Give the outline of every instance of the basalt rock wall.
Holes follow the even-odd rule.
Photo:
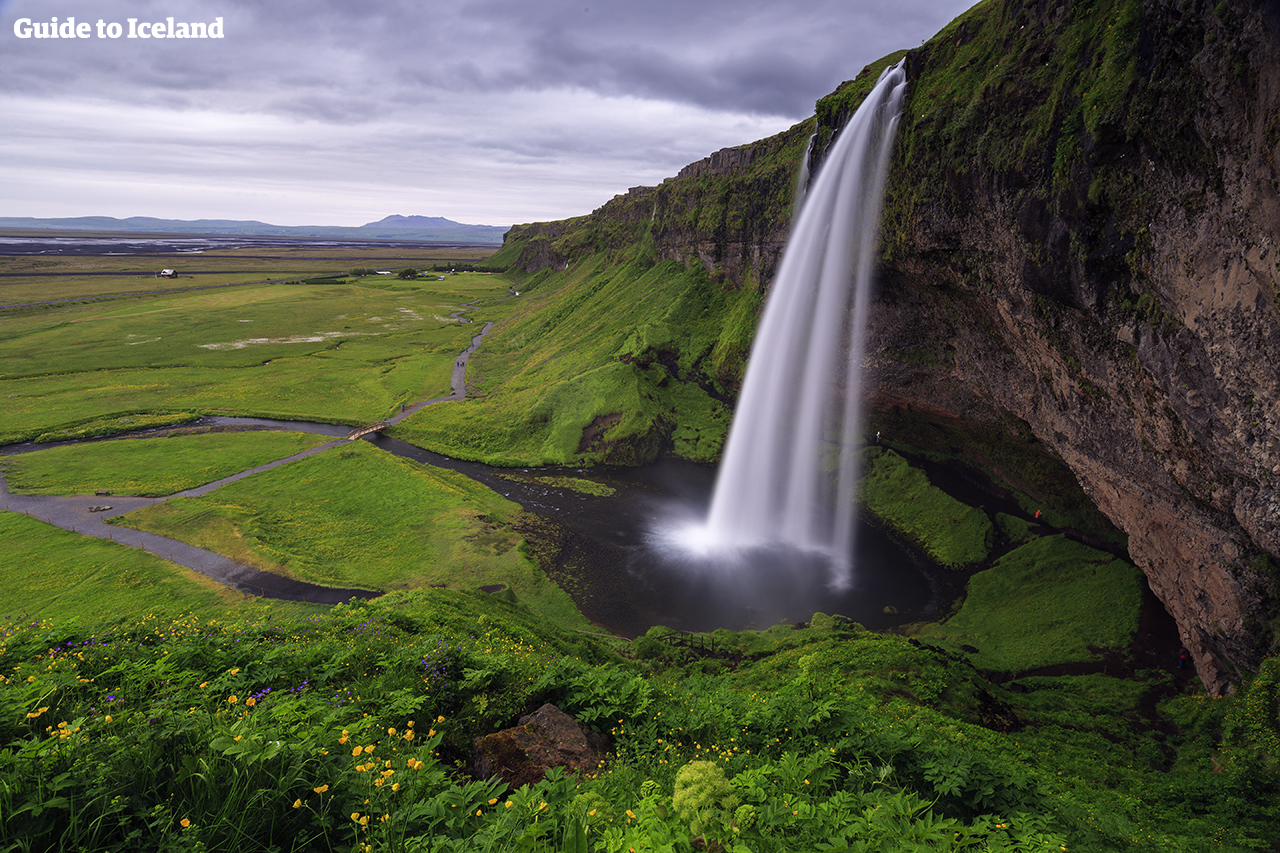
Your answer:
[[[1030,2],[1006,0],[978,6],[911,57],[914,71],[886,208],[883,287],[878,301],[873,368],[882,398],[982,417],[981,409],[1018,416],[1069,465],[1097,505],[1130,536],[1130,552],[1176,621],[1206,685],[1218,692],[1276,648],[1276,561],[1280,548],[1280,245],[1280,56],[1277,21],[1263,5],[1227,2]]]

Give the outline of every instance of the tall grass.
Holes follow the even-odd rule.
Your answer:
[[[756,660],[733,670],[690,658],[629,661],[590,637],[561,632],[529,613],[482,595],[425,590],[334,608],[327,616],[301,621],[145,617],[110,628],[10,620],[0,623],[0,842],[11,849],[493,851],[739,850],[1038,851],[1250,850],[1264,847],[1278,817],[1276,771],[1246,757],[1196,755],[1173,775],[1145,760],[1182,747],[1180,737],[1126,732],[1120,744],[1103,738],[1115,715],[1095,723],[1094,704],[1077,699],[1071,727],[1058,725],[1048,693],[1088,697],[1065,680],[1036,684],[1037,705],[986,683],[967,666],[921,646],[815,617],[812,627],[725,638],[751,645]],[[543,781],[517,788],[462,773],[478,736],[504,727],[547,700],[590,723],[613,743],[607,763],[578,777],[553,770]],[[975,724],[981,707],[994,701],[1010,702],[1022,725],[1004,733]],[[1136,710],[1135,691],[1111,690],[1108,701]]]

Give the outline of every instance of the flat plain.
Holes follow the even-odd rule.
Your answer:
[[[183,424],[203,415],[254,416],[358,425],[383,419],[406,404],[448,395],[454,362],[486,320],[506,314],[514,301],[508,280],[484,273],[460,272],[406,280],[386,275],[348,275],[350,269],[428,267],[457,250],[426,250],[414,256],[375,247],[369,251],[288,249],[214,252],[196,259],[72,257],[0,260],[3,272],[61,272],[56,276],[5,276],[0,314],[0,443],[60,440],[148,427],[163,428],[152,436],[68,445],[6,457],[0,464],[14,494],[73,495],[104,489],[116,494],[167,495],[312,447],[326,438],[288,431],[191,433]],[[582,622],[566,594],[543,577],[508,521],[520,508],[456,473],[419,467],[357,442],[223,487],[202,498],[179,498],[112,520],[202,545],[252,565],[300,579],[375,589],[503,585],[559,622]],[[153,608],[215,612],[263,605],[172,563],[16,516],[0,528],[6,588],[0,606],[6,615],[37,612],[66,617],[93,600],[109,600],[122,616]],[[157,279],[141,267],[182,263],[199,264],[203,272],[189,279]],[[12,305],[36,293],[43,305]]]

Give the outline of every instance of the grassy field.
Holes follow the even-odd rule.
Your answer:
[[[7,581],[0,583],[0,619],[32,618],[58,620],[91,621],[198,613],[205,617],[250,616],[258,612],[272,612],[301,619],[325,610],[319,606],[283,602],[267,603],[139,549],[73,533],[15,513],[0,513],[0,572]]]
[[[461,273],[409,281],[372,275],[337,283],[266,285],[155,294],[0,310],[0,444],[25,439],[53,440],[177,423],[210,412],[360,424],[389,416],[400,404],[448,394],[453,361],[479,329],[479,322],[510,310],[509,282],[488,274]],[[247,562],[314,580],[368,588],[402,588],[431,582],[466,587],[505,582],[522,598],[562,622],[582,622],[575,606],[520,553],[521,541],[500,519],[518,509],[471,482],[447,472],[420,472],[360,444],[308,471],[318,479],[298,485],[285,475],[257,496],[253,486],[216,494],[218,510],[168,530]],[[3,462],[10,485],[17,493],[68,494],[108,489],[114,493],[167,494],[281,458],[327,439],[303,434],[247,432],[132,439],[53,449],[9,457]],[[15,545],[5,588],[17,608],[63,617],[101,600],[114,602],[117,613],[138,615],[147,585],[173,586],[136,570],[76,572],[89,558],[69,545],[49,550],[43,563]],[[260,257],[231,252],[181,259],[217,275],[171,280],[138,277],[136,290],[245,278],[244,269],[267,280],[296,272],[339,272],[356,267],[428,267],[458,254],[434,249],[414,256],[334,251],[319,264],[300,249]],[[49,300],[95,296],[120,277],[76,276],[129,263],[176,265],[173,259],[7,259],[0,272],[60,270],[62,277],[0,278],[5,302],[15,301],[28,283]],[[175,607],[206,611],[210,600],[244,610],[244,598],[193,575],[194,593],[156,593]],[[156,509],[164,518],[185,517],[179,504]],[[319,470],[341,462],[359,470],[352,481],[348,471]],[[478,322],[468,325],[448,316],[461,309]],[[52,595],[58,576],[69,586],[65,596]],[[82,546],[92,551],[102,544],[89,538]],[[56,531],[66,543],[83,538]],[[234,534],[244,524],[249,542]]]
[[[507,283],[487,274],[457,274],[446,279],[403,282],[376,275],[347,284],[254,286],[0,312],[0,444],[24,440],[126,415],[197,411],[356,423],[382,419],[400,404],[447,394],[453,359],[468,345],[477,328],[448,317],[465,302],[479,299],[489,303],[506,297]]]
[[[5,475],[11,492],[16,494],[49,495],[89,494],[104,488],[115,494],[150,496],[166,495],[208,483],[261,464],[286,457],[331,440],[328,436],[282,431],[251,431],[127,439],[62,446],[0,459],[0,469]]]
[[[1141,610],[1141,573],[1132,564],[1059,535],[1037,538],[999,558],[992,568],[972,576],[961,611],[945,622],[920,628],[917,635],[943,641],[956,648],[965,643],[980,650],[970,657],[981,669],[1008,672],[1019,672],[1052,665],[1097,660],[1101,651],[1126,649],[1137,629]]]
[[[750,850],[758,853],[821,850],[1143,853],[1214,850],[1236,853],[1269,849],[1280,814],[1275,756],[1256,746],[1275,739],[1276,721],[1247,713],[1275,701],[1275,681],[1252,684],[1239,698],[1172,697],[1144,712],[1144,698],[1159,682],[1098,677],[1027,679],[1027,693],[1005,692],[966,663],[817,614],[807,627],[717,634],[726,649],[751,652],[735,667],[655,642],[622,644],[559,629],[523,609],[482,594],[426,589],[343,606],[307,620],[142,617],[111,626],[0,619],[0,810],[0,845],[18,850],[418,850],[487,851]],[[504,728],[549,701],[610,739],[608,767],[581,775],[552,772],[522,788],[467,774],[479,738]]]
[[[0,257],[0,305],[98,298],[112,295],[252,282],[287,281],[345,273],[357,268],[423,269],[447,263],[482,263],[494,250],[486,247],[462,247],[407,249],[382,249],[370,246],[359,248],[313,247],[257,249],[218,249],[194,255],[69,256],[20,256]],[[161,268],[173,268],[178,275],[168,280],[155,277]]]
[[[188,542],[254,566],[318,584],[384,590],[436,586],[466,589],[504,583],[518,598],[549,619],[582,627],[588,626],[566,594],[543,576],[508,523],[520,507],[458,473],[401,460],[360,441],[241,480],[200,498],[178,498],[119,517],[113,521]]]

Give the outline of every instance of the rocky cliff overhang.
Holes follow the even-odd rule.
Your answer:
[[[1020,418],[1071,467],[1088,493],[1129,537],[1131,554],[1173,616],[1207,686],[1217,693],[1277,648],[1277,560],[1280,549],[1280,59],[1275,20],[1260,3],[1150,0],[1051,3],[992,0],[955,22],[911,58],[913,89],[900,133],[884,225],[885,281],[876,321],[877,375],[882,394],[973,414],[974,400]],[[889,355],[919,346],[936,353],[909,369]]]

